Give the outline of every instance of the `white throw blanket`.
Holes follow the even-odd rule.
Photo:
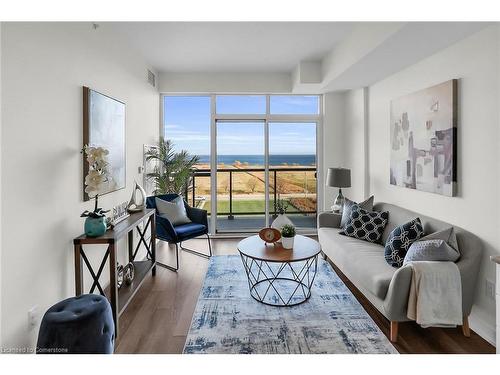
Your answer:
[[[412,277],[408,303],[407,315],[409,319],[414,320],[424,328],[432,326],[437,327],[453,327],[458,325],[462,325],[463,320],[462,313],[462,294],[460,273],[456,264],[452,262],[428,261],[417,261],[413,262],[409,262],[406,266],[412,267]]]

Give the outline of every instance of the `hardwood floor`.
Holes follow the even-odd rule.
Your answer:
[[[179,253],[180,270],[176,273],[157,266],[157,277],[147,276],[142,287],[120,318],[120,335],[116,344],[116,353],[181,353],[184,345],[200,290],[203,282],[208,263],[207,259],[182,251]],[[424,329],[412,322],[399,324],[399,337],[395,347],[401,353],[495,353],[495,348],[471,330],[471,338],[464,337],[460,328],[445,329],[435,328]],[[361,294],[341,273],[341,277],[385,335],[389,336],[389,323]],[[237,254],[236,245],[239,239],[217,239],[212,242],[213,255]],[[174,263],[174,250],[169,248],[165,243],[159,242],[157,249],[158,260],[170,264]],[[197,239],[186,242],[186,246],[202,251],[206,251],[206,240]]]

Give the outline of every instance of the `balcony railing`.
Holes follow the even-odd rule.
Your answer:
[[[277,204],[280,199],[288,202],[288,214],[315,216],[317,212],[316,205],[316,167],[269,167],[270,215],[277,215]],[[226,216],[231,221],[235,215],[265,215],[265,195],[263,191],[255,193],[255,185],[258,184],[262,191],[265,184],[265,168],[242,167],[226,168],[217,168],[218,181],[222,180],[225,173],[228,177],[224,181],[226,185],[223,192],[217,191],[219,201],[224,201],[226,208],[217,212],[217,216]],[[198,169],[193,173],[191,182],[185,192],[186,198],[192,206],[197,206],[206,202],[210,197],[210,187],[209,183],[210,169]],[[251,196],[255,197],[259,204],[252,210],[246,210],[236,207],[236,203],[246,200]],[[242,190],[242,179],[243,175],[252,186],[245,186]],[[239,187],[238,194],[235,190],[236,181]],[[210,205],[203,207],[210,211]],[[225,199],[219,199],[219,195],[223,195]],[[204,179],[204,183],[200,183]]]

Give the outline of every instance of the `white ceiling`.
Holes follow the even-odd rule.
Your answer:
[[[121,22],[100,24],[103,30],[108,30],[124,40],[140,53],[151,66],[159,72],[277,72],[290,73],[300,61],[319,61],[340,42],[349,35],[357,23],[327,22]]]

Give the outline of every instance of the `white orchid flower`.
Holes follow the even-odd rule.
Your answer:
[[[85,191],[90,197],[94,197],[97,193],[98,194],[103,184],[106,180],[106,179],[105,175],[101,174],[99,171],[91,169],[85,178],[85,184],[87,187],[86,186]]]
[[[88,161],[90,165],[92,165],[96,164],[99,168],[104,166],[107,164],[106,159],[106,157],[109,153],[109,151],[104,148],[100,147],[91,147],[87,146],[85,149],[85,153],[87,154],[87,161]]]
[[[109,178],[107,157],[109,151],[102,147],[95,147],[86,145],[84,149],[89,165],[89,171],[85,179],[85,186],[86,184],[85,192],[92,198],[97,196],[101,191],[104,183],[107,182]]]

